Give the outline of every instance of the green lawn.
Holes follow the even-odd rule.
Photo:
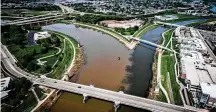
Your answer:
[[[144,26],[146,27],[143,27],[137,32],[132,36],[136,37],[141,38],[142,35],[147,32],[153,29],[158,27],[159,26],[161,25],[158,25],[150,23],[147,25]]]
[[[161,69],[162,83],[164,88],[165,88],[169,95],[170,96],[168,85],[168,79],[167,72],[169,72],[170,76],[171,84],[173,92],[173,96],[174,98],[175,104],[180,105],[182,105],[181,99],[179,91],[179,86],[176,81],[174,67],[175,59],[174,61],[174,56],[167,55],[163,55],[161,61]]]
[[[164,46],[166,46],[168,43],[172,35],[172,33],[174,30],[170,30],[164,33],[164,37],[165,37],[165,42],[164,42]],[[170,44],[168,46],[170,46],[171,45],[171,41]],[[170,48],[170,47],[167,47]],[[172,40],[171,40],[172,41]]]
[[[160,89],[159,94],[157,97],[157,100],[163,102],[167,103],[167,101],[166,97]]]
[[[53,72],[51,74],[47,75],[49,77],[59,79],[65,71],[65,66],[69,67],[67,66],[69,66],[71,61],[74,57],[72,56],[74,55],[73,52],[74,50],[79,51],[76,49],[73,49],[73,47],[70,42],[66,39],[65,42],[66,40],[65,45],[65,49],[63,53],[62,51],[62,56],[63,56],[61,61],[58,62],[57,66],[53,68]],[[63,39],[63,38],[67,38],[74,44],[75,48],[77,48],[78,44],[76,40],[72,39],[70,36],[57,32],[54,33],[59,37]],[[52,32],[54,32],[53,30]]]
[[[131,35],[131,33],[129,32],[124,32],[124,35]]]
[[[33,57],[37,59],[39,58],[47,56],[52,55],[58,52],[59,51],[55,48],[50,48],[52,49],[49,49],[47,53],[42,54],[38,54]]]
[[[180,14],[174,14],[180,18],[178,19],[187,18],[201,18],[198,16],[192,15]]]
[[[202,21],[189,24],[185,25],[188,26],[194,26],[202,24],[208,24],[208,23],[216,21],[216,18],[213,18],[209,19]]]
[[[169,70],[168,65],[169,61],[168,63],[169,59],[168,60],[169,56],[162,56],[161,61],[161,82],[163,86],[167,92],[170,97],[168,85],[168,78],[167,73]]]
[[[182,14],[172,14],[172,15],[176,16],[174,15],[178,16],[178,19],[165,21],[168,22],[172,23],[179,22],[189,20],[202,18],[199,16],[190,15]]]
[[[52,67],[58,59],[59,56],[57,55],[58,56],[54,56],[47,58],[41,59],[41,61],[47,61],[45,64],[48,66]]]
[[[152,24],[148,22],[140,28],[138,28],[140,29],[133,34],[134,37],[138,36],[139,32],[146,28],[148,26]]]

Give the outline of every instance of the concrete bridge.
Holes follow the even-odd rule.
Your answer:
[[[27,17],[22,17],[10,16],[1,16],[1,18],[6,18],[19,19],[25,19]]]
[[[84,103],[87,101],[88,97],[91,97],[107,101],[111,102],[115,102],[114,103],[115,110],[116,112],[120,105],[121,104],[138,108],[152,111],[159,112],[195,112],[198,110],[197,109],[179,106],[161,102],[148,99],[131,95],[123,93],[124,92],[117,92],[99,88],[97,88],[91,85],[89,86],[84,85],[70,82],[59,80],[48,78],[44,78],[46,77],[42,78],[39,78],[35,80],[34,79],[34,84],[36,84],[61,90],[74,93],[83,95],[83,101]]]
[[[173,50],[168,48],[161,45],[156,44],[152,42],[138,38],[134,37],[135,38],[131,38],[131,39],[144,43],[158,48],[166,50],[172,52],[177,52]]]
[[[36,24],[40,25],[40,23],[45,23],[47,26],[48,22],[49,22],[53,23],[54,21],[59,20],[63,20],[65,18],[56,18],[52,19],[44,20],[36,21],[28,22],[17,24],[15,24],[19,26],[20,25],[24,25],[31,24],[29,25],[33,24],[38,23]]]
[[[31,17],[17,20],[8,22],[2,24],[3,26],[6,25],[20,25],[28,23],[31,24],[29,23],[34,23],[38,21],[52,20],[56,19],[57,20],[59,18],[63,18],[64,15],[60,14],[53,15],[47,14],[45,15],[43,15]]]
[[[138,108],[152,111],[161,112],[195,112],[199,110],[192,107],[184,107],[170,104],[157,101],[144,98],[131,95],[125,94],[122,92],[117,92],[104,89],[97,88],[93,86],[88,86],[80,84],[65,81],[54,79],[44,77],[40,78],[33,76],[17,67],[14,60],[12,55],[6,50],[5,51],[6,48],[1,45],[2,46],[1,55],[1,61],[7,71],[8,71],[12,74],[17,77],[25,77],[31,81],[32,81],[34,85],[36,84],[44,86],[61,90],[74,93],[83,95],[84,99],[83,100],[84,104],[87,101],[88,97],[91,97],[107,101],[114,102],[115,112],[119,108],[120,104],[121,104]]]

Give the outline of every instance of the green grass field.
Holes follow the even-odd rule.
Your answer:
[[[172,87],[174,100],[175,104],[180,105],[182,104],[180,95],[179,90],[179,86],[176,81],[176,78],[174,69],[174,65],[175,61],[173,56],[167,55],[163,55],[161,61],[161,68],[162,84],[164,88],[165,88],[168,93],[169,97],[170,95],[168,85],[168,81],[167,77],[168,78],[167,74],[169,71],[170,76],[171,84]]]
[[[172,32],[175,30],[171,30],[167,31],[164,35],[165,39],[164,45],[165,47],[168,43],[172,35]],[[169,46],[172,44],[170,42]],[[169,48],[171,47],[167,47]],[[172,41],[172,40],[171,39],[171,41]]]
[[[158,27],[159,26],[161,25],[157,25],[149,23],[149,24],[144,27],[143,27],[137,32],[132,36],[136,37],[141,38],[142,35],[151,30]]]
[[[58,59],[58,54],[57,56],[53,56],[48,58],[42,59],[40,60],[43,61],[47,61],[45,64],[48,66],[52,67]]]
[[[66,35],[58,32],[55,32],[53,31],[56,35],[62,39],[66,38],[68,38],[70,41],[69,41],[66,39],[65,42],[66,40],[65,45],[65,49],[63,53],[62,51],[63,56],[61,61],[58,62],[56,67],[53,68],[53,72],[52,73],[48,75],[48,77],[60,79],[58,78],[62,78],[61,77],[65,71],[65,66],[68,67],[71,61],[74,57],[72,56],[74,56],[73,51],[75,51],[73,50],[79,51],[76,49],[78,45],[77,41]],[[73,47],[70,42],[71,41],[73,43],[75,47],[75,49],[73,49]]]
[[[166,97],[160,89],[159,94],[157,97],[157,100],[163,102],[167,103],[167,101]]]

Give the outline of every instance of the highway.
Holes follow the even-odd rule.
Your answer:
[[[49,13],[47,14],[41,15],[29,17],[24,18],[20,19],[19,19],[12,21],[6,22],[8,23],[20,21],[28,20],[38,18],[50,16],[56,15],[60,15],[57,13],[58,14],[53,14]]]
[[[22,25],[30,24],[39,23],[46,22],[59,20],[63,20],[65,18],[55,18],[53,19],[43,20],[37,21],[25,22],[23,23],[17,24],[15,25],[19,25],[17,26]]]
[[[34,18],[26,20],[18,21],[13,22],[12,20],[12,22],[3,24],[4,25],[12,25],[17,24],[28,23],[38,21],[50,19],[62,17],[64,15],[53,15],[55,16],[51,16],[40,18]]]
[[[37,84],[53,88],[70,92],[79,94],[104,100],[112,102],[120,102],[120,104],[124,104],[125,105],[147,110],[159,112],[194,112],[198,111],[194,109],[191,109],[179,106],[161,102],[148,99],[131,95],[125,94],[121,92],[117,92],[104,89],[98,88],[92,86],[88,86],[80,84],[70,82],[59,80],[48,78],[39,78],[34,81],[34,84]]]
[[[15,25],[19,24],[20,25],[25,23],[29,23],[29,24],[33,22],[42,21],[54,19],[62,18],[64,15],[60,14],[61,15],[47,15],[49,14],[46,15],[36,16],[28,18],[18,20],[7,22],[0,25],[4,25],[2,26],[7,25]]]
[[[6,50],[5,46],[1,44],[1,61],[4,66],[6,69],[8,71],[16,77],[21,78],[21,77],[25,77],[31,81],[35,80],[37,77],[37,76],[32,75],[22,70],[18,67],[17,68],[16,63],[13,56],[10,54],[8,50]]]

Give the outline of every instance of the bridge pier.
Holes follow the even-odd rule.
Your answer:
[[[88,95],[87,94],[83,94],[84,99],[83,97],[83,103],[87,103],[86,102],[88,99]]]
[[[117,112],[117,111],[120,106],[120,101],[115,101],[114,104],[115,112]]]

